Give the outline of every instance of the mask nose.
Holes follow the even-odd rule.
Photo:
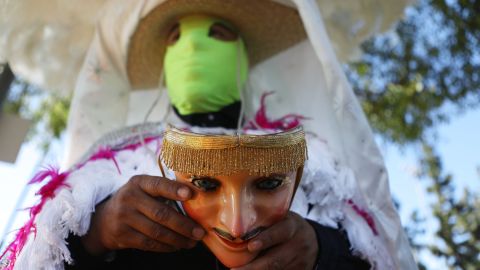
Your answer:
[[[184,37],[183,45],[184,47],[185,53],[187,53],[192,54],[196,52],[201,51],[204,46],[203,43],[201,35],[206,35],[203,33],[189,33],[188,36]]]
[[[246,234],[252,227],[256,219],[256,214],[254,210],[253,203],[251,196],[245,193],[240,193],[232,192],[229,194],[224,196],[224,205],[221,211],[221,220],[223,224],[228,230],[231,235],[236,238],[239,238]]]

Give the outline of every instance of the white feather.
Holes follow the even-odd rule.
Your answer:
[[[116,160],[120,170],[120,174],[112,160],[102,160],[90,161],[86,165],[70,174],[67,181],[70,188],[61,190],[54,199],[46,203],[44,208],[37,218],[37,237],[29,240],[17,262],[15,270],[45,269],[62,270],[64,262],[73,263],[65,240],[70,232],[80,236],[87,233],[91,216],[95,209],[95,205],[120,188],[133,176],[142,174],[155,175],[160,174],[156,160],[156,156],[152,154],[156,146],[156,141],[147,145],[149,149],[141,147],[134,151],[126,150],[117,153]],[[309,157],[305,167],[301,185],[297,192],[290,209],[305,217],[309,218],[329,227],[336,228],[340,225],[346,230],[352,247],[355,253],[371,262],[374,269],[392,269],[392,262],[387,252],[382,238],[373,234],[371,229],[362,217],[357,214],[346,202],[353,199],[361,208],[365,205],[362,199],[354,196],[357,188],[355,179],[351,170],[337,163],[329,151],[327,144],[320,139],[308,137]],[[308,204],[314,205],[308,213]],[[172,172],[168,171],[168,176],[172,177]]]

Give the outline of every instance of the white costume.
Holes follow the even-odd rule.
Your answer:
[[[385,29],[405,5],[405,1],[358,1],[340,2],[305,0],[276,0],[298,10],[308,35],[308,39],[258,64],[251,69],[246,95],[246,116],[250,119],[259,107],[260,96],[267,91],[276,91],[267,104],[267,112],[273,119],[293,112],[309,118],[302,123],[309,134],[309,158],[300,190],[295,197],[294,210],[324,225],[335,227],[340,224],[347,230],[353,249],[370,261],[374,269],[417,269],[390,195],[387,173],[365,116],[348,83],[338,61],[331,41],[343,59],[348,58],[361,40],[373,33]],[[135,101],[139,96],[157,95],[148,92],[131,94],[126,68],[129,40],[139,21],[164,0],[141,0],[137,1],[93,1],[97,7],[103,7],[92,41],[79,74],[74,92],[69,122],[69,165],[78,160],[96,140],[110,131],[141,121],[151,103],[135,106]],[[37,219],[37,238],[31,238],[18,259],[15,269],[63,269],[63,261],[71,259],[64,241],[70,231],[81,236],[87,232],[94,205],[116,190],[134,174],[145,173],[158,175],[159,171],[150,154],[143,146],[133,150],[119,150],[114,157],[118,167],[108,158],[91,160],[82,167],[71,171],[66,180],[70,188],[59,190],[54,199],[47,201]],[[42,59],[37,62],[35,56],[27,61],[13,49],[15,45],[26,50],[25,39],[32,38],[26,34],[22,36],[13,32],[26,25],[16,22],[0,25],[8,30],[3,43],[6,53],[5,58],[10,61],[14,71],[27,75],[33,69],[44,69],[41,80],[31,77],[34,82],[63,87],[70,84],[72,77],[59,75],[64,66],[44,65]],[[172,114],[168,114],[168,99],[164,90],[152,118],[169,122],[176,121]],[[75,75],[77,60],[65,69]],[[307,202],[316,205],[307,215]],[[16,3],[3,0],[5,8]],[[368,223],[365,216],[373,218],[373,225]],[[119,142],[106,139],[111,146]],[[31,0],[24,0],[22,4],[32,4]],[[52,59],[66,57],[53,54]],[[148,143],[153,150],[156,141]],[[85,32],[83,37],[87,41],[89,33]],[[50,42],[49,38],[46,32],[43,38]],[[75,52],[73,60],[82,53]],[[162,125],[153,128],[162,130]],[[327,36],[327,28],[332,39]],[[363,217],[358,212],[367,213]],[[31,55],[39,55],[32,51]]]

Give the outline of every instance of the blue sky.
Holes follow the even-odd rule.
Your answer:
[[[480,145],[478,141],[480,137],[480,108],[459,116],[454,116],[452,121],[439,127],[437,147],[443,158],[446,171],[453,173],[459,195],[465,186],[480,193]],[[429,205],[432,200],[425,191],[426,181],[418,181],[413,175],[416,169],[416,152],[411,148],[406,148],[401,150],[394,146],[380,142],[390,176],[391,191],[401,204],[400,216],[404,224],[408,219],[410,214],[413,210],[417,209],[421,215],[427,218],[426,227],[428,233],[419,240],[429,243],[438,244],[433,235],[436,225],[431,216]],[[15,208],[16,202],[22,191],[24,186],[35,170],[41,163],[45,165],[55,164],[58,156],[53,154],[42,161],[42,157],[33,144],[25,143],[21,150],[16,164],[9,164],[0,162],[0,234],[4,233],[8,220]],[[447,269],[442,261],[436,259],[425,253],[420,255],[428,264],[428,269],[435,270]],[[38,187],[30,187],[26,201],[20,208],[24,208],[35,203],[34,192]],[[20,227],[28,217],[27,212],[20,212],[10,230]],[[56,153],[62,146],[57,144],[51,153]]]
[[[445,172],[453,174],[456,187],[456,195],[461,196],[463,189],[467,187],[472,190],[480,194],[480,145],[478,141],[480,138],[480,108],[457,117],[453,117],[450,123],[440,126],[438,130],[437,148],[443,160]],[[400,216],[404,224],[408,221],[410,214],[416,209],[422,217],[426,218],[425,228],[427,233],[418,239],[422,242],[440,246],[440,242],[434,238],[434,234],[437,224],[432,217],[431,210],[429,206],[432,202],[432,198],[427,194],[426,189],[429,180],[421,180],[415,179],[414,174],[417,169],[416,160],[417,153],[411,148],[408,148],[400,150],[392,145],[382,145],[382,149],[390,177],[390,184],[392,192],[401,204]],[[444,262],[433,257],[426,252],[421,254],[422,260],[428,262],[427,269],[432,270],[442,270],[447,269]]]

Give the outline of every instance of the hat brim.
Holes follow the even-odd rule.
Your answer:
[[[245,42],[249,57],[250,65],[252,66],[298,43],[306,38],[306,33],[302,22],[297,10],[269,0],[169,0],[159,5],[140,21],[130,41],[128,53],[127,68],[130,83],[133,89],[146,89],[158,87],[160,75],[162,71],[164,55],[166,50],[166,40],[169,29],[182,17],[193,14],[205,14],[226,20],[236,27]]]

